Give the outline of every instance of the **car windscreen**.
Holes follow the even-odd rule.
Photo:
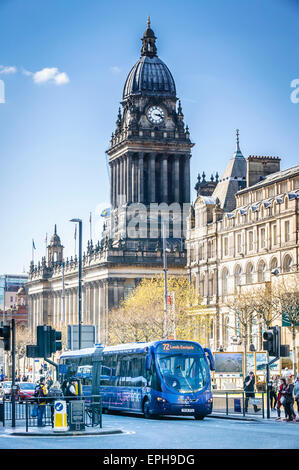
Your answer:
[[[209,372],[207,363],[204,355],[197,353],[179,353],[172,353],[174,354],[164,353],[157,353],[157,365],[160,371],[162,378],[168,387],[180,393],[188,393],[197,392],[203,389],[207,385],[209,378]]]
[[[21,383],[20,386],[21,389],[24,390],[35,390],[36,385],[33,383]]]

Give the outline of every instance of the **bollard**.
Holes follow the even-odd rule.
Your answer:
[[[53,431],[56,432],[63,432],[68,431],[67,418],[67,410],[66,401],[62,400],[58,400],[54,402],[54,426]]]

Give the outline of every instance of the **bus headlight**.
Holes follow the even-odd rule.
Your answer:
[[[209,398],[207,402],[210,403],[214,402],[213,401],[213,398]]]
[[[157,397],[157,401],[161,403],[166,403],[167,401],[167,400],[161,397]]]

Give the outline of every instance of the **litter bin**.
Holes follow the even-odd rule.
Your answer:
[[[234,398],[234,412],[239,413],[241,413],[241,399],[239,398]]]

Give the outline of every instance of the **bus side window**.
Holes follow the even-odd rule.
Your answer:
[[[152,358],[151,368],[148,378],[148,385],[153,389],[159,391],[161,391],[161,388],[159,379],[157,374],[156,367],[154,360]]]

